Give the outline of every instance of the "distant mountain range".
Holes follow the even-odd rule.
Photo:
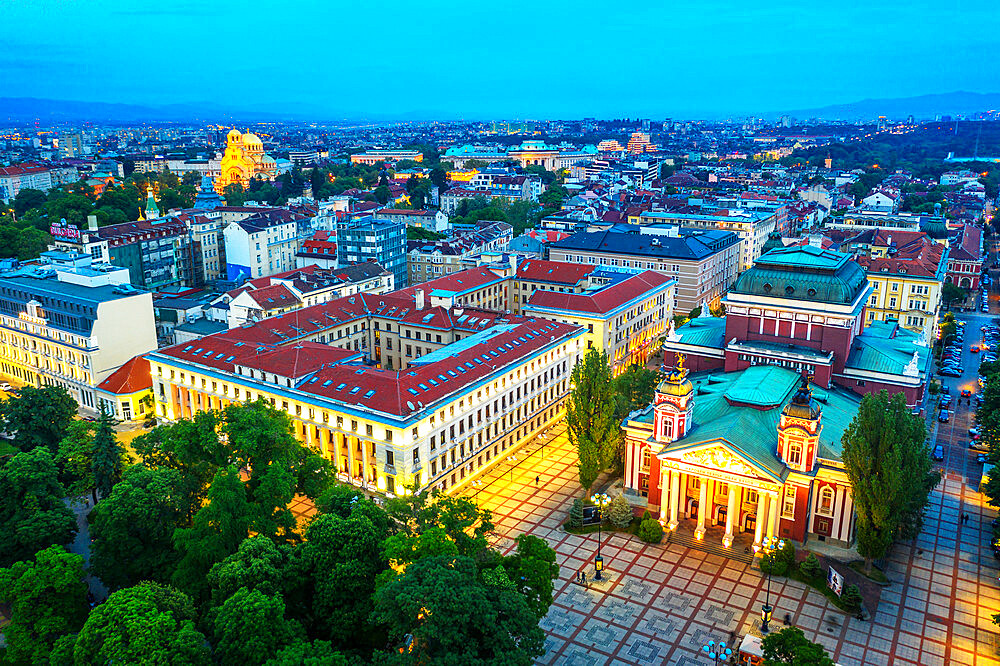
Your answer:
[[[847,121],[875,119],[879,116],[885,116],[891,119],[904,119],[911,114],[918,120],[934,119],[937,115],[950,115],[971,114],[992,109],[1000,109],[1000,93],[977,93],[958,91],[954,92],[898,98],[867,99],[852,103],[832,105],[817,108],[782,111],[773,111],[762,115],[766,118],[776,118],[782,115],[787,115],[798,119],[821,118],[825,120],[843,120]]]
[[[457,111],[441,112],[415,110],[393,114],[377,111],[346,114],[325,108],[320,104],[292,104],[286,109],[268,109],[244,110],[222,107],[216,103],[191,103],[160,105],[148,105],[31,98],[0,98],[0,122],[25,122],[37,120],[45,123],[82,121],[109,122],[219,122],[239,120],[249,122],[272,121],[333,121],[356,120],[382,121],[401,120],[448,120],[460,118],[464,115]],[[900,98],[872,99],[808,109],[778,110],[766,112],[739,112],[720,110],[699,115],[704,118],[746,115],[754,115],[770,119],[786,115],[802,120],[812,118],[848,121],[874,119],[881,115],[900,120],[912,114],[916,119],[932,119],[939,115],[960,115],[1000,108],[1000,93],[975,93],[959,91]],[[479,118],[481,114],[470,113],[466,117]]]

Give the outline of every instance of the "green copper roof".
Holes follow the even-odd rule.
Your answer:
[[[770,408],[779,404],[786,396],[790,388],[794,387],[798,380],[795,374],[776,366],[761,365],[748,368],[741,375],[724,393],[725,398],[731,403],[736,403],[760,407]]]
[[[728,373],[701,373],[690,376],[695,386],[694,407],[694,426],[687,437],[665,446],[662,451],[669,452],[690,449],[712,441],[722,440],[726,446],[778,478],[787,477],[787,468],[776,458],[777,428],[783,406],[794,396],[801,377],[793,371],[775,366],[757,366],[743,371]],[[841,436],[855,415],[860,404],[860,396],[835,386],[829,389],[812,385],[814,402],[822,411],[819,458],[840,461],[842,452]],[[755,383],[763,399],[773,403],[773,408],[754,406],[748,402],[732,404],[728,398],[731,392],[751,394]],[[636,425],[647,425],[652,433],[653,411],[651,406],[626,421]]]
[[[675,334],[681,338],[679,342],[686,344],[713,347],[721,349],[724,342],[726,321],[724,317],[699,317],[689,321],[675,330]]]
[[[758,259],[754,266],[741,275],[731,290],[733,293],[793,299],[836,304],[851,304],[867,286],[866,272],[848,255],[807,245],[772,249]]]
[[[920,339],[919,335],[900,326],[896,322],[874,321],[868,324],[860,335],[856,336],[846,363],[847,368],[867,371],[901,375],[912,360],[915,352],[917,353],[917,370],[926,371],[930,358],[930,347],[915,344]]]

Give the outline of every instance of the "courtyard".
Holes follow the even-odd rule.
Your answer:
[[[542,447],[519,453],[517,463],[498,466],[462,491],[493,512],[496,525],[495,545],[505,551],[513,547],[513,537],[525,532],[544,538],[556,550],[560,573],[553,605],[541,624],[547,635],[543,664],[665,664],[683,666],[708,663],[700,648],[709,640],[737,643],[745,633],[759,633],[759,612],[767,594],[765,580],[755,568],[737,561],[677,544],[648,545],[629,535],[605,532],[602,547],[606,581],[592,582],[598,535],[572,535],[562,529],[571,501],[580,493],[576,469],[576,455],[561,424],[554,427]],[[923,533],[915,544],[898,545],[885,568],[892,585],[882,590],[880,605],[867,622],[850,617],[830,605],[822,594],[795,581],[773,577],[769,594],[774,609],[772,629],[782,628],[786,613],[810,640],[821,643],[841,666],[905,664],[965,664],[979,666],[1000,664],[1000,648],[991,616],[1000,611],[997,562],[988,549],[990,522],[996,514],[960,472],[951,468],[932,496]],[[574,582],[580,571],[587,571],[587,586]],[[960,525],[961,514],[970,514],[968,524]]]

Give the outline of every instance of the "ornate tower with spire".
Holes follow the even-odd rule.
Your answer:
[[[676,367],[672,370],[666,372],[664,378],[657,387],[654,400],[654,435],[657,441],[663,443],[673,442],[686,436],[693,424],[693,386],[688,377],[689,372],[684,366],[684,354],[677,354]]]
[[[801,472],[812,472],[817,457],[819,437],[822,429],[821,420],[821,410],[816,406],[809,384],[809,376],[803,373],[801,385],[791,400],[782,410],[778,427],[778,440],[777,455],[789,468]]]
[[[149,220],[160,217],[161,214],[158,208],[153,192],[152,186],[147,186],[147,198],[145,208],[145,219]]]

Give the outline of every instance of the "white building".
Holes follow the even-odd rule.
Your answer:
[[[129,270],[103,264],[93,264],[90,255],[49,250],[41,254],[47,265],[20,268],[0,275],[0,375],[16,383],[35,386],[54,385],[64,387],[81,406],[97,410],[94,388],[132,357],[157,349],[157,343],[151,294],[129,286]]]
[[[296,253],[298,249],[297,218],[289,211],[272,209],[228,224],[223,231],[225,246],[227,279],[237,281],[248,278],[254,279],[294,269],[296,265]]]

